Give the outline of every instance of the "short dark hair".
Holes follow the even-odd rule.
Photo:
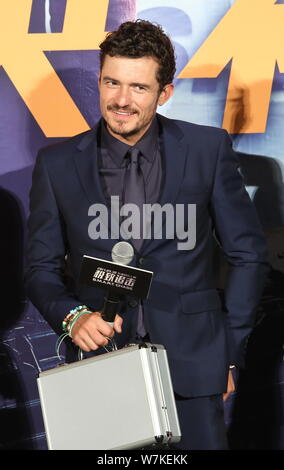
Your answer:
[[[147,56],[152,57],[158,62],[159,67],[157,73],[157,80],[160,86],[161,91],[165,85],[172,83],[176,69],[175,55],[173,46],[171,41],[165,33],[160,25],[152,23],[148,21],[139,19],[133,22],[128,21],[121,24],[117,31],[109,32],[105,39],[100,45],[100,70],[102,70],[106,54],[112,57],[117,56],[133,58],[139,58]]]

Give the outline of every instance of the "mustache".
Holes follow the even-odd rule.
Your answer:
[[[108,111],[128,112],[131,113],[137,113],[137,110],[130,107],[129,106],[121,107],[118,105],[114,104],[112,105],[108,105],[107,108]]]

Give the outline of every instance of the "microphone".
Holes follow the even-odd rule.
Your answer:
[[[115,243],[111,251],[112,261],[108,261],[87,255],[83,255],[81,269],[79,279],[80,283],[102,289],[107,292],[104,301],[104,305],[101,312],[102,318],[106,321],[113,327],[114,319],[119,307],[119,304],[122,296],[131,296],[141,299],[146,299],[148,296],[154,272],[131,266],[127,266],[132,260],[134,256],[134,250],[131,244],[125,241]]]
[[[117,243],[113,246],[111,255],[112,257],[113,262],[119,263],[120,264],[127,265],[132,261],[134,254],[134,250],[131,244],[127,242],[123,241]]]
[[[124,241],[122,241],[117,243],[113,246],[111,254],[113,262],[119,264],[124,265],[128,265],[132,261],[134,254],[134,250],[131,244]],[[114,321],[118,308],[120,300],[116,293],[109,289],[107,296],[104,300],[105,300],[104,305],[102,311],[102,318],[109,323],[110,326],[113,327]]]

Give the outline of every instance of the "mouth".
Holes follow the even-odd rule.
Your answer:
[[[132,116],[138,113],[135,111],[127,111],[111,109],[110,110],[113,114],[121,119],[128,119]]]

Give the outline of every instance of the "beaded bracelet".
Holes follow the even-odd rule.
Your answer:
[[[80,305],[73,309],[67,314],[62,323],[62,327],[64,332],[69,333],[69,329],[71,324],[75,318],[79,313],[84,312],[92,313],[86,305]]]

